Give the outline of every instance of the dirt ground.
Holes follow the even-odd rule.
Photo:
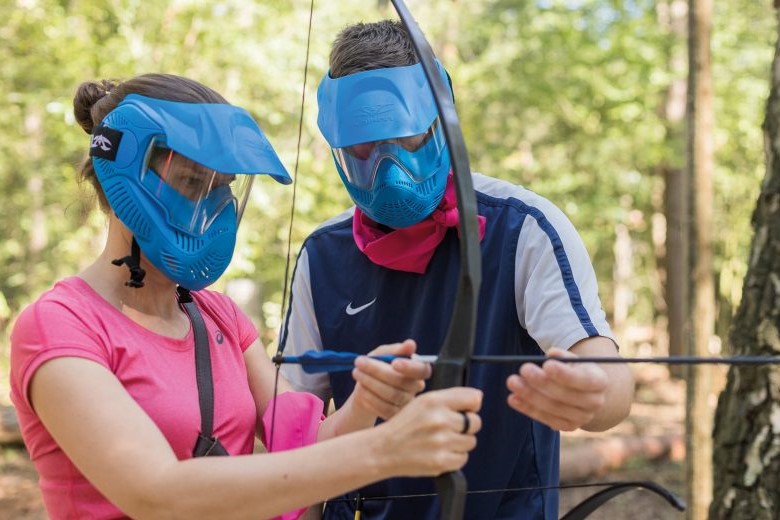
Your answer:
[[[46,518],[39,489],[37,485],[37,474],[29,459],[26,451],[20,447],[5,447],[0,455],[0,518],[11,520],[41,520]]]
[[[647,367],[636,373],[638,383],[636,400],[629,418],[620,425],[606,433],[592,434],[581,432],[563,435],[562,446],[594,446],[605,441],[626,438],[642,439],[672,435],[681,438],[684,414],[684,387],[680,382],[669,379],[666,371],[657,367]],[[37,476],[23,446],[4,446],[0,452],[0,519],[19,520],[40,520],[46,518],[37,484]],[[587,478],[565,483],[601,482],[623,480],[649,480],[662,485],[683,499],[685,495],[684,469],[681,462],[684,456],[678,443],[671,451],[653,456],[653,460],[639,455],[620,460],[620,467],[608,466],[593,469]],[[589,517],[593,520],[629,519],[633,520],[682,519],[685,515],[672,508],[661,498],[645,490],[633,490],[613,499]],[[561,491],[560,514],[564,514],[580,501],[603,488],[585,488],[565,489]],[[564,461],[565,449],[562,453],[562,476]]]

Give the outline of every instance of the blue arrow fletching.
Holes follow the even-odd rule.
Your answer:
[[[321,351],[310,350],[298,356],[285,356],[279,360],[283,363],[296,364],[300,364],[306,373],[327,373],[353,370],[355,359],[360,355],[349,352],[339,352],[327,350]],[[396,359],[404,356],[384,355],[368,357],[389,363]],[[415,355],[411,358],[426,362],[435,362],[435,356],[419,356]]]
[[[322,351],[316,351],[312,350],[306,352],[299,356],[289,356],[284,358],[284,363],[288,363],[301,364],[303,369],[307,373],[327,373],[353,370],[355,360],[358,356],[357,354],[348,352]],[[391,362],[396,356],[371,356],[386,362]]]

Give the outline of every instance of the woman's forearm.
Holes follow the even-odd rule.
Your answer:
[[[362,413],[354,406],[354,398],[350,396],[343,406],[327,417],[321,425],[318,433],[317,440],[320,441],[353,432],[372,427],[376,424],[377,416],[372,414]]]
[[[390,476],[394,470],[392,462],[380,447],[383,437],[380,431],[372,430],[356,433],[333,440],[324,445],[316,444],[302,449],[270,454],[233,457],[209,457],[178,462],[161,472],[158,479],[149,482],[147,498],[134,501],[133,510],[126,511],[132,516],[147,518],[186,518],[253,519],[274,517],[285,512],[316,503],[344,492]],[[215,482],[221,482],[217,488]]]

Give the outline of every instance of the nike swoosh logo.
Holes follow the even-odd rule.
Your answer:
[[[367,308],[376,302],[376,298],[366,304],[358,307],[352,307],[352,302],[349,303],[346,308],[346,313],[351,316],[359,313]]]

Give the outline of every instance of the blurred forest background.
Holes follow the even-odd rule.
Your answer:
[[[0,0],[0,329],[0,405],[8,404],[8,333],[17,313],[61,277],[75,274],[94,258],[104,243],[105,223],[90,187],[75,182],[90,139],[73,120],[72,97],[80,81],[106,78],[121,79],[148,72],[176,73],[202,81],[253,113],[292,174],[297,169],[294,221],[289,228],[293,189],[261,178],[255,184],[231,268],[215,287],[231,294],[255,320],[269,349],[274,349],[281,318],[288,245],[294,258],[302,240],[318,223],[351,205],[316,125],[316,87],[327,68],[329,44],[344,24],[396,16],[387,0],[321,1],[314,8],[303,116],[301,112],[310,0]],[[670,332],[683,342],[675,290],[688,283],[670,272],[689,258],[678,232],[690,223],[680,212],[679,197],[686,167],[687,0],[408,0],[408,5],[452,77],[456,102],[474,170],[531,188],[559,205],[580,230],[598,275],[601,298],[625,355],[667,355]],[[769,0],[735,0],[715,2],[711,38],[714,122],[713,266],[715,333],[709,342],[709,354],[725,354],[728,332],[741,297],[752,234],[751,218],[766,170],[762,129],[770,83],[770,72],[778,22]],[[298,155],[299,119],[303,124]]]
[[[409,0],[410,7],[453,78],[456,100],[474,170],[521,184],[551,199],[565,211],[583,236],[597,271],[602,300],[626,353],[666,353],[666,282],[667,181],[685,167],[686,2],[677,0]],[[205,82],[254,114],[292,173],[295,165],[309,14],[309,0],[262,1],[8,0],[0,3],[0,187],[0,363],[7,364],[7,334],[17,312],[59,278],[78,272],[102,247],[105,224],[89,186],[79,186],[75,180],[89,141],[72,116],[72,97],[80,81],[124,77],[154,71],[180,74]],[[736,0],[716,3],[713,20],[712,49],[715,108],[714,236],[717,334],[724,339],[740,297],[751,233],[750,220],[765,169],[761,128],[768,91],[770,66],[777,29],[769,1]],[[343,25],[395,15],[385,0],[346,0],[315,5],[292,237],[293,258],[302,239],[317,223],[350,205],[316,125],[316,86],[327,69],[329,43]],[[264,341],[272,347],[279,326],[293,189],[260,178],[245,218],[232,267],[217,287],[232,292],[262,328]],[[0,383],[7,384],[5,368]]]

